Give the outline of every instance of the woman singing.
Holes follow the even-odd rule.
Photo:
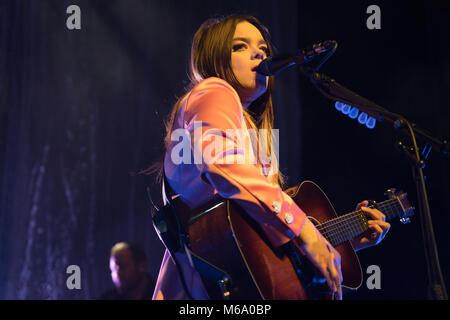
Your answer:
[[[305,214],[284,191],[283,176],[277,169],[276,157],[270,157],[272,151],[273,108],[272,104],[273,78],[264,76],[254,71],[261,61],[274,53],[268,31],[257,19],[251,16],[232,15],[221,18],[210,19],[203,23],[195,34],[192,42],[190,72],[191,86],[175,105],[168,122],[165,143],[164,171],[168,182],[173,190],[189,208],[196,208],[216,195],[232,200],[245,210],[250,217],[257,222],[273,246],[278,247],[297,237],[306,256],[320,272],[331,290],[338,298],[342,298],[341,285],[342,279],[340,255],[307,218]],[[187,299],[179,273],[167,249],[162,262],[153,299]],[[373,219],[370,223],[371,232],[354,239],[352,243],[357,250],[376,244],[385,236],[390,226],[384,220],[384,216],[379,210],[366,208],[367,203],[359,203],[360,207]],[[188,291],[193,299],[209,299],[208,295],[196,270],[192,267],[184,253],[176,253]],[[242,135],[252,130],[257,133],[257,145],[266,152],[261,158],[261,152],[254,152],[255,146],[239,142],[235,135]],[[180,154],[180,134],[184,132],[189,134],[190,154]],[[217,152],[217,145],[223,147],[223,152]]]

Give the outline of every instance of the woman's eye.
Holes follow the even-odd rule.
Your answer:
[[[233,51],[237,51],[245,48],[245,44],[237,44],[233,45]]]
[[[261,47],[260,49],[266,53],[266,55],[269,55],[269,48],[267,47]]]

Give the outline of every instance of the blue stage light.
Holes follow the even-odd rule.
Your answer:
[[[373,129],[375,127],[376,123],[376,122],[375,118],[371,117],[369,117],[366,123],[366,127],[370,129]]]
[[[356,119],[357,117],[357,121],[361,124],[366,126],[367,128],[372,129],[375,127],[376,123],[376,119],[370,116],[366,113],[364,112],[360,112],[358,108],[348,105],[339,101],[335,101],[335,108],[339,111],[340,111],[344,114],[349,116],[352,119]]]
[[[339,101],[336,101],[335,104],[335,108],[339,111],[341,111],[344,104]]]
[[[364,125],[367,121],[368,119],[368,115],[366,113],[362,112],[361,112],[358,118],[358,121],[359,123]]]
[[[351,110],[348,115],[351,119],[356,119],[359,113],[359,109],[355,107],[352,107]]]
[[[341,112],[346,115],[350,113],[352,107],[350,105],[344,104],[343,105]]]

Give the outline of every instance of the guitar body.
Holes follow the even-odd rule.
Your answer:
[[[331,203],[328,198],[318,185],[310,181],[304,181],[298,188],[292,197],[297,204],[303,211],[307,213],[311,221],[317,226],[327,220],[334,219],[337,215]],[[357,256],[350,242],[346,242],[335,247],[341,256],[341,269],[343,277],[343,286],[350,289],[357,289],[361,286],[363,277],[362,270]]]
[[[326,284],[318,284],[313,281],[316,271],[309,262],[302,254],[299,246],[294,240],[279,248],[272,247],[268,240],[255,222],[240,208],[234,202],[227,200],[222,200],[215,208],[190,220],[188,231],[191,249],[193,253],[226,272],[231,280],[228,298],[238,300],[249,299],[286,300],[325,299],[329,298]],[[317,185],[310,181],[305,181],[298,186],[290,189],[290,194],[299,207],[307,213],[309,218],[317,225],[324,221],[336,218],[336,213],[327,197]],[[355,289],[362,284],[362,273],[359,261],[349,241],[335,247],[341,256],[341,267],[343,275],[343,286]],[[212,299],[223,299],[223,295],[216,284],[203,278],[206,289]]]

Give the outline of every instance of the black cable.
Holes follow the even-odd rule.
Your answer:
[[[161,240],[165,246],[169,253],[172,258],[177,270],[183,289],[185,293],[189,300],[195,300],[188,289],[182,270],[181,266],[176,256],[174,251],[172,249],[170,244],[164,242],[162,234],[170,232],[166,229],[166,232],[161,232],[157,226],[154,219],[154,227],[158,228]],[[176,220],[177,226],[177,230],[174,230],[177,236],[177,242],[180,248],[184,248],[184,244],[181,238],[181,226],[178,218],[172,203],[166,195],[165,195],[169,202],[170,211],[174,216]],[[149,188],[147,187],[148,198],[152,206],[151,209],[152,218],[156,216],[155,209],[159,212],[160,208],[155,205],[151,197]],[[167,229],[171,228],[171,223],[164,218],[167,228]],[[163,180],[166,180],[165,175]]]
[[[166,193],[165,195],[169,204],[172,213],[175,219],[176,223],[176,230],[177,240],[179,247],[185,249],[185,244],[184,240],[182,236],[182,232],[181,224],[179,220],[178,215],[172,202],[172,198],[175,194],[172,189],[168,182],[164,171],[163,173],[163,177],[164,189]],[[177,268],[183,288],[189,300],[194,300],[191,293],[188,289],[182,270],[181,266],[178,261],[176,257],[174,252],[169,251],[172,257]]]
[[[188,296],[189,300],[195,300],[192,296],[190,291],[188,289],[185,278],[184,277],[181,266],[178,261],[178,260],[175,255],[175,251],[173,254],[169,251],[170,252],[178,271],[182,284],[184,290],[186,295]],[[178,218],[178,216],[172,202],[171,203],[172,198],[169,201],[171,209],[173,209],[171,211],[174,215],[177,225],[177,231],[176,233],[178,237],[178,242],[179,246],[185,250],[185,243],[182,237],[181,230],[181,224]],[[168,183],[165,176],[164,175],[164,179],[168,185]],[[170,191],[171,190],[169,185],[168,187]]]

